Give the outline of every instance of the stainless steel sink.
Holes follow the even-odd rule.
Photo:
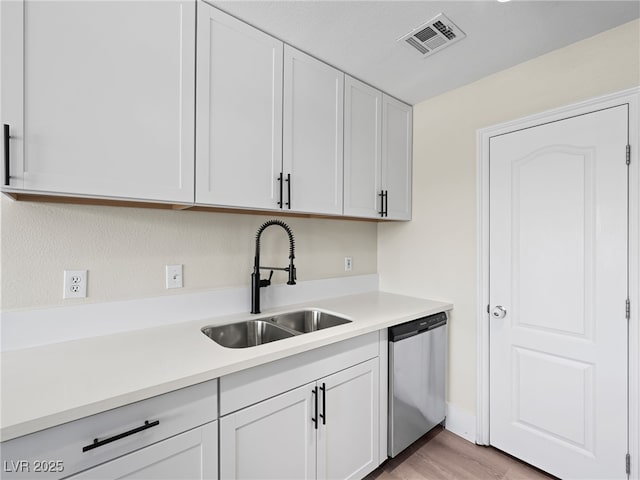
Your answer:
[[[293,337],[296,333],[280,327],[271,322],[260,320],[250,320],[232,324],[204,327],[202,332],[217,343],[225,347],[232,348],[244,348],[263,344],[287,338]]]
[[[352,321],[342,317],[317,310],[310,309],[286,313],[262,319],[249,320],[236,323],[217,326],[208,326],[201,329],[204,334],[222,346],[230,348],[246,348],[292,337],[302,334],[349,323]]]
[[[276,325],[302,333],[311,332],[352,322],[351,320],[318,310],[308,309],[310,310],[304,310],[282,314],[267,319]]]

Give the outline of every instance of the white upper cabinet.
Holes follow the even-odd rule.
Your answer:
[[[285,209],[301,212],[342,215],[343,176],[343,104],[344,74],[338,70],[285,44],[284,53],[284,105],[283,162]]]
[[[50,194],[73,197],[92,197],[305,213],[322,215],[409,220],[411,216],[411,160],[412,108],[310,56],[200,0],[96,1],[59,0],[55,1],[0,1],[0,105],[8,167],[3,168],[1,189],[6,192]]]
[[[382,92],[371,87],[349,76],[345,76],[344,144],[344,215],[360,217],[380,217],[382,212],[381,161],[381,146]]]
[[[282,42],[200,1],[198,5],[197,74],[196,203],[239,207],[276,209],[280,200],[279,178],[282,164],[282,110],[283,46]]]
[[[3,188],[77,195],[86,195],[186,203],[194,202],[194,170],[195,0],[175,1],[114,2],[110,1],[1,1],[2,123],[9,126],[10,184]]]
[[[412,137],[412,108],[353,78],[346,76],[345,83],[344,196],[344,215],[348,216],[407,220],[411,219]]]
[[[412,107],[383,94],[382,119],[382,189],[384,193],[384,218],[396,220],[410,220],[412,203]]]

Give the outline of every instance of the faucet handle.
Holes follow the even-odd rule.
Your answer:
[[[260,287],[266,287],[271,285],[271,280],[274,273],[274,272],[272,269],[270,272],[269,278],[260,280]]]

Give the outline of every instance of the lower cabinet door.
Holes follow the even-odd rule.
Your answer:
[[[316,478],[316,430],[312,419],[315,413],[314,382],[303,386],[220,418],[220,475],[222,479],[292,479],[299,480]]]
[[[123,479],[162,480],[176,479],[187,480],[205,479],[212,480],[218,479],[217,445],[218,441],[217,420],[213,422],[159,442],[80,473],[68,478],[75,480]]]
[[[375,358],[318,380],[320,404],[319,411],[322,416],[318,433],[317,468],[317,478],[321,480],[328,479],[361,479],[377,467],[379,462],[379,359]]]

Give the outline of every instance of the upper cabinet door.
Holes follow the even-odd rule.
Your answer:
[[[1,2],[2,60],[2,123],[10,126],[10,188],[78,195],[89,195],[189,203],[194,199],[193,179],[194,169],[195,0],[179,1],[90,1],[17,1]]]
[[[326,214],[342,214],[343,174],[343,104],[344,74],[330,66],[285,44],[284,57],[284,122],[283,143],[283,170],[285,182],[285,209],[303,212]]]
[[[385,218],[397,220],[411,220],[412,192],[412,107],[383,94],[382,123],[382,187],[386,194],[385,201]]]
[[[282,101],[283,43],[268,35],[200,1],[198,5],[197,76],[196,203],[242,207],[276,209],[280,200],[279,178],[282,162]]]
[[[381,92],[349,76],[345,76],[344,150],[344,215],[362,217],[380,217],[381,208],[381,140],[382,96]]]

